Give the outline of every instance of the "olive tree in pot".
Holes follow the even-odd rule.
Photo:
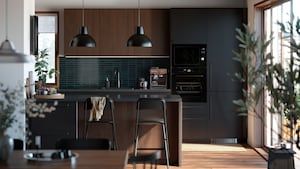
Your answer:
[[[248,26],[244,25],[243,29],[236,29],[237,34],[236,37],[239,42],[239,47],[238,51],[234,51],[235,56],[232,58],[236,61],[240,63],[241,68],[241,72],[235,72],[235,78],[240,81],[243,85],[242,94],[242,98],[232,101],[237,106],[237,110],[239,113],[239,115],[248,116],[254,116],[262,120],[263,117],[256,110],[258,104],[264,90],[264,87],[266,83],[265,73],[266,71],[266,64],[265,66],[266,59],[271,53],[266,53],[266,49],[271,44],[271,40],[266,41],[262,38],[257,36],[255,32],[251,32]]]

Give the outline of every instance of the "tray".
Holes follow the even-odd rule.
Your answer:
[[[24,158],[29,161],[36,162],[59,162],[68,161],[72,159],[75,159],[79,157],[79,154],[71,152],[73,153],[70,154],[72,155],[67,158],[61,158],[63,159],[55,158],[51,158],[52,154],[55,153],[59,153],[57,152],[43,152],[35,153],[32,152],[24,154]]]

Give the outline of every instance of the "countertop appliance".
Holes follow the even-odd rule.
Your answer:
[[[166,89],[167,87],[167,70],[166,68],[152,67],[150,70],[150,89]]]

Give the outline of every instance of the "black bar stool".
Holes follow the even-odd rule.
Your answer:
[[[164,145],[163,149],[165,152],[166,161],[167,165],[167,168],[169,168],[169,147],[168,132],[167,121],[166,106],[166,102],[164,99],[160,98],[139,98],[137,102],[136,124],[135,130],[134,145],[134,156],[138,157],[138,150],[143,150],[143,148],[138,148],[139,136],[139,130],[141,125],[153,125],[157,124],[162,126],[162,130],[163,136]]]
[[[85,126],[85,133],[84,135],[87,140],[88,135],[88,131],[90,123],[91,124],[107,124],[111,125],[112,131],[112,137],[113,145],[113,149],[117,151],[118,147],[116,136],[116,125],[114,113],[114,101],[110,98],[106,97],[106,104],[103,113],[104,113],[103,116],[104,117],[106,118],[102,118],[98,121],[94,120],[93,121],[89,121],[87,116],[89,115],[89,111],[92,109],[93,105],[91,101],[91,98],[86,99],[85,103],[84,104],[84,108]],[[106,113],[109,113],[109,117],[107,117]],[[108,109],[110,110],[107,110]]]

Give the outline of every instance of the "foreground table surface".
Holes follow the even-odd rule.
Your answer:
[[[36,162],[28,161],[24,158],[24,154],[30,152],[36,152],[34,151],[15,151],[10,159],[7,164],[0,164],[0,169],[53,169],[67,169],[71,168],[80,169],[118,169],[122,169],[126,167],[128,156],[127,151],[117,151],[95,150],[73,150],[73,152],[78,153],[79,157],[74,160],[68,160],[56,162]]]

